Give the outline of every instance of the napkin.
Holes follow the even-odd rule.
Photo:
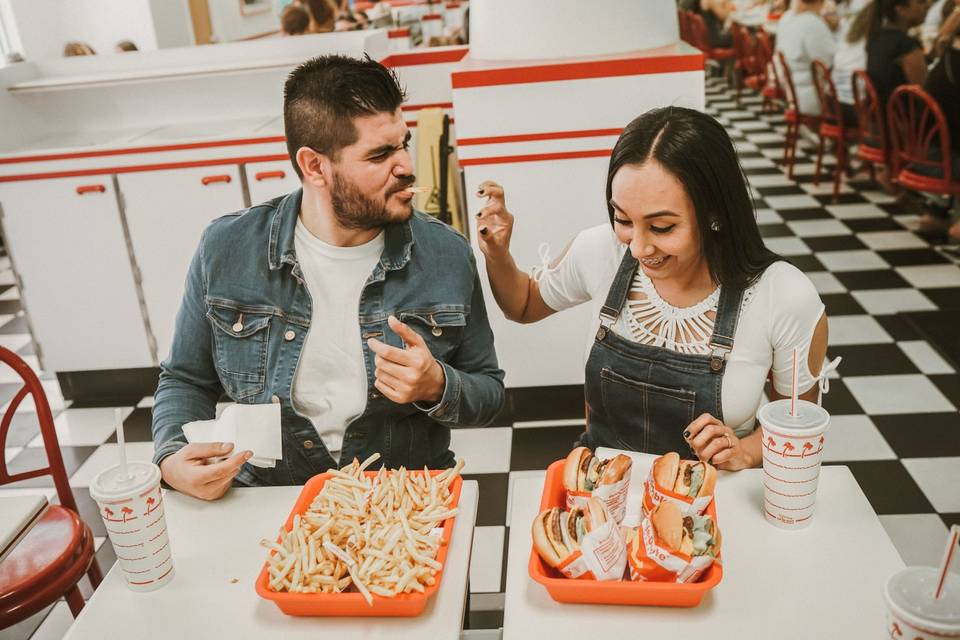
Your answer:
[[[282,446],[280,412],[280,405],[276,403],[246,405],[236,404],[228,406],[218,419],[189,422],[182,427],[188,442],[225,442],[234,444],[234,452],[249,450],[254,454],[248,462],[252,465],[263,468],[273,468],[282,457]]]

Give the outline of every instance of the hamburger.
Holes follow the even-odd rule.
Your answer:
[[[568,455],[564,466],[563,479],[565,489],[570,492],[591,492],[598,486],[606,484],[614,484],[622,480],[629,475],[632,465],[632,459],[622,453],[608,460],[599,460],[588,448],[580,446],[574,449]]]
[[[676,452],[670,452],[654,461],[652,471],[656,484],[675,493],[692,499],[700,497],[713,495],[716,482],[716,471],[714,467],[705,462],[682,460]]]
[[[671,551],[677,551],[692,557],[699,556],[710,556],[716,559],[720,549],[720,533],[711,517],[706,515],[683,515],[679,507],[674,502],[663,502],[649,516],[654,532]]]
[[[584,508],[576,507],[567,512],[555,507],[540,513],[534,521],[532,527],[534,546],[542,559],[551,567],[556,568],[571,555],[580,549],[580,544],[586,534],[599,528],[608,520],[603,504],[591,497]]]

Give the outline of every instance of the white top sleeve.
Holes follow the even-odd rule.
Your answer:
[[[620,244],[610,225],[606,223],[582,231],[575,237],[558,262],[552,267],[544,266],[536,274],[542,299],[553,310],[560,311],[588,301],[599,295],[604,295],[609,288],[623,255],[624,245]]]
[[[773,348],[773,387],[780,394],[788,396],[792,393],[792,361],[795,348],[798,356],[798,394],[809,390],[819,378],[811,373],[808,364],[810,346],[814,331],[824,311],[824,306],[813,284],[799,269],[785,262],[779,262],[770,266],[772,281],[769,289],[771,293],[768,311],[769,340]]]
[[[810,26],[805,43],[808,55],[810,61],[818,60],[829,66],[832,64],[837,47],[835,38],[824,20],[817,15],[814,20],[808,20]]]

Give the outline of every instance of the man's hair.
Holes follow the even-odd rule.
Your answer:
[[[359,117],[396,112],[406,97],[393,71],[366,56],[360,59],[339,55],[327,55],[314,58],[300,65],[289,76],[284,87],[284,123],[288,152],[295,171],[302,180],[302,173],[296,161],[297,150],[306,146],[336,162],[342,149],[355,143],[359,136],[353,121]]]
[[[305,33],[308,29],[310,21],[310,17],[307,11],[298,5],[291,5],[285,8],[280,19],[282,31],[289,35],[299,35]]]

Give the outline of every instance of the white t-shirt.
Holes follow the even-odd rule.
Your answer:
[[[847,36],[853,19],[845,22],[840,32],[836,51],[833,60],[832,76],[839,100],[842,104],[854,105],[854,100],[852,84],[853,74],[856,70],[865,69],[867,60],[866,51],[866,37],[854,43],[847,42]]]
[[[790,69],[799,108],[803,114],[820,115],[819,103],[813,81],[811,66],[812,60],[819,60],[828,66],[832,64],[836,48],[835,38],[823,18],[813,12],[807,11],[798,14],[788,10],[783,15],[777,27],[776,49],[782,52]]]
[[[824,307],[812,282],[796,267],[781,261],[770,266],[744,294],[734,343],[723,378],[721,403],[725,422],[742,437],[752,431],[756,412],[762,400],[763,388],[768,372],[772,371],[774,387],[778,393],[789,396],[791,392],[793,350],[798,349],[798,388],[802,394],[817,381],[807,367],[811,339]],[[559,262],[552,268],[542,269],[537,275],[541,296],[549,307],[558,311],[590,301],[595,321],[589,334],[587,354],[593,343],[600,309],[604,303],[626,249],[618,240],[610,224],[603,224],[583,231],[577,236]],[[631,301],[628,300],[613,331],[632,339],[628,327]],[[634,283],[639,283],[646,278],[640,269]]]
[[[358,316],[359,300],[363,287],[380,257],[384,246],[383,232],[365,244],[352,247],[339,247],[327,244],[311,234],[299,219],[295,232],[295,249],[312,301],[311,327],[306,339],[292,385],[292,401],[296,411],[311,421],[323,443],[334,457],[338,459],[346,426],[362,413],[366,405],[367,386]]]

